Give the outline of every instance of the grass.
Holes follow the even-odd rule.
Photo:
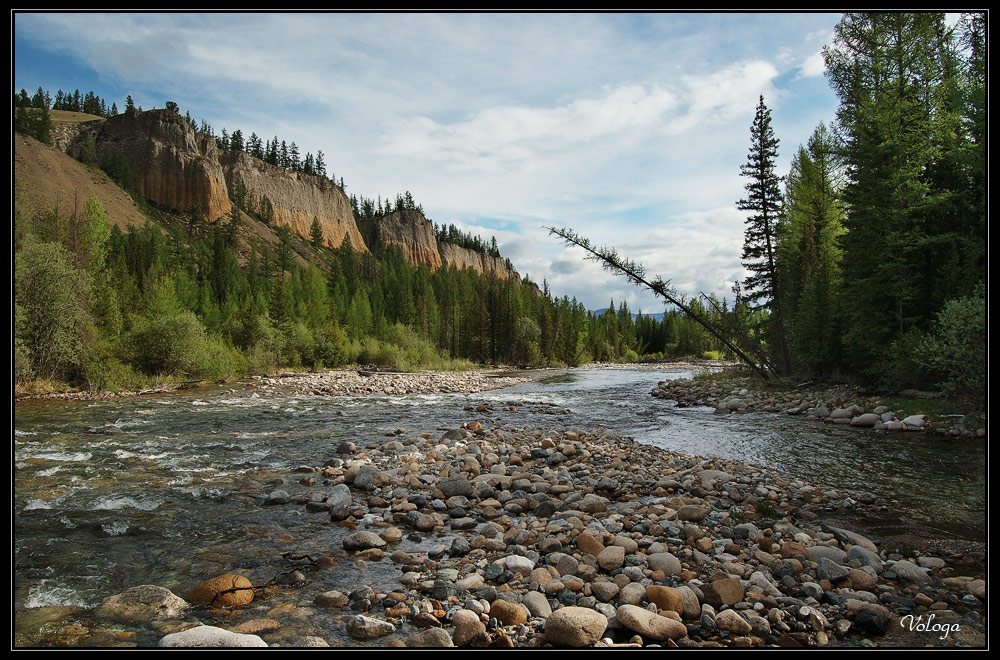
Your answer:
[[[770,500],[760,500],[757,504],[757,512],[761,520],[777,521],[782,517]]]
[[[86,113],[60,110],[49,110],[51,120],[55,123],[68,123],[73,124],[105,119],[104,118]]]

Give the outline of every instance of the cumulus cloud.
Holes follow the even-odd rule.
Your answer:
[[[799,69],[799,75],[804,78],[821,76],[824,75],[826,68],[825,61],[822,51],[812,54],[805,59]]]
[[[673,94],[656,86],[628,85],[610,90],[601,97],[577,99],[567,104],[552,108],[517,106],[501,106],[484,109],[467,121],[442,124],[425,117],[403,119],[384,139],[383,152],[388,154],[444,161],[455,167],[494,170],[533,158],[540,152],[558,152],[631,129],[643,129],[662,119],[663,115],[678,104]]]

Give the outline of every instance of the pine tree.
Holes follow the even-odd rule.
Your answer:
[[[778,141],[773,132],[770,112],[761,95],[751,130],[751,145],[746,163],[741,166],[741,175],[750,179],[745,185],[747,197],[737,202],[738,209],[752,213],[746,220],[745,239],[742,257],[744,266],[752,273],[745,279],[744,287],[749,301],[754,302],[766,300],[760,307],[768,309],[774,320],[785,373],[790,373],[791,366],[781,309],[781,298],[776,274],[774,253],[777,222],[781,212],[780,180],[775,171]]]
[[[837,197],[832,136],[824,125],[819,125],[805,148],[801,147],[787,179],[784,213],[778,227],[776,257],[778,276],[784,296],[790,341],[793,345],[796,362],[811,373],[828,374],[838,362],[839,333],[836,328],[836,311],[835,288],[838,283],[840,252],[836,241],[842,233],[843,209]]]
[[[314,216],[310,230],[310,234],[313,246],[318,247],[322,246],[324,238],[323,231],[317,216]]]

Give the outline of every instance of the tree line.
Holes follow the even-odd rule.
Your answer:
[[[719,348],[705,333],[677,313],[666,314],[662,322],[640,315],[635,320],[624,302],[600,315],[590,313],[575,299],[555,297],[529,280],[451,268],[434,272],[409,264],[398,247],[375,246],[374,253],[355,252],[348,238],[335,250],[294,237],[286,226],[274,228],[278,245],[253,249],[242,264],[234,254],[240,231],[233,221],[211,224],[179,220],[148,205],[143,208],[154,221],[142,228],[112,229],[99,201],[92,197],[75,213],[28,214],[15,195],[14,378],[19,386],[37,380],[67,382],[97,390],[135,389],[166,380],[226,380],[285,367],[318,368],[367,363],[396,369],[449,368],[466,364],[563,365],[702,354]]]

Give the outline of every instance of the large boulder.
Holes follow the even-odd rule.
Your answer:
[[[265,647],[269,646],[258,636],[251,634],[240,634],[212,626],[200,625],[183,631],[169,634],[160,639],[156,646],[163,648],[242,648]]]
[[[655,613],[638,606],[626,604],[619,607],[616,613],[616,618],[620,624],[644,637],[658,641],[679,639],[687,635],[687,629],[685,625],[678,621]]]
[[[724,605],[732,606],[744,599],[745,591],[740,580],[736,578],[725,578],[727,579],[717,580],[701,587],[706,602],[715,607],[720,607]]]
[[[547,641],[557,646],[565,646],[579,648],[591,646],[601,638],[608,626],[608,620],[606,616],[592,609],[579,607],[566,607],[556,611],[547,619],[545,627],[545,636]]]
[[[188,603],[165,588],[153,585],[140,585],[129,589],[122,593],[105,598],[95,611],[95,616],[123,623],[145,623],[155,620],[178,618],[188,606]]]

